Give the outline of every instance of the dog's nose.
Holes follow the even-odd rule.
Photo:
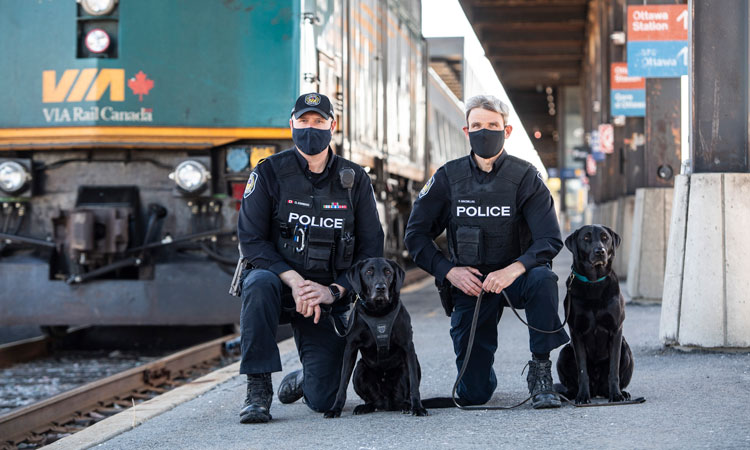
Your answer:
[[[601,247],[594,249],[594,254],[597,256],[605,256],[606,254],[606,249],[602,247]]]
[[[385,283],[379,283],[375,284],[375,290],[380,293],[381,292],[385,292],[387,287]]]

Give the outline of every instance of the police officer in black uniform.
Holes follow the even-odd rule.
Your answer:
[[[449,162],[439,168],[420,193],[415,203],[407,226],[405,243],[417,265],[432,274],[452,294],[451,333],[458,369],[464,363],[473,313],[480,290],[485,291],[480,310],[475,340],[467,369],[458,387],[458,395],[464,404],[484,404],[490,399],[497,385],[496,376],[492,366],[497,345],[497,327],[506,299],[500,294],[503,290],[516,308],[524,308],[530,325],[542,330],[559,329],[557,276],[551,271],[551,261],[563,245],[552,199],[537,170],[527,162],[504,152],[504,142],[513,129],[508,123],[508,106],[493,96],[475,96],[466,102],[467,126],[463,128],[471,144],[471,154]],[[559,397],[553,392],[549,352],[570,340],[564,330],[549,335],[530,330],[530,347],[532,354],[527,379],[534,409],[560,407]],[[451,259],[444,257],[433,240],[446,229]]]
[[[329,98],[317,93],[310,93],[298,97],[290,121],[295,147],[276,154],[258,163],[251,175],[244,193],[238,223],[238,234],[242,253],[247,259],[250,267],[242,272],[241,348],[242,354],[240,373],[247,374],[247,396],[239,417],[242,423],[269,422],[272,397],[271,373],[282,369],[275,338],[278,322],[290,320],[303,369],[287,375],[279,387],[279,400],[288,404],[304,396],[307,406],[318,412],[326,411],[333,405],[339,382],[345,339],[337,337],[329,320],[321,320],[321,314],[343,315],[348,308],[350,286],[345,277],[346,270],[360,259],[383,256],[383,234],[369,177],[361,167],[334,154],[329,145],[336,123]]]

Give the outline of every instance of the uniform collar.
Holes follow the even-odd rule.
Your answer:
[[[474,157],[474,153],[472,150],[469,156],[470,165],[475,174],[475,175],[479,175],[483,178],[489,175],[495,175],[503,163],[507,158],[507,151],[503,150],[499,157],[493,162],[493,166],[491,172],[488,173],[483,171],[478,165]]]
[[[326,165],[321,173],[317,174],[313,174],[309,169],[307,160],[300,154],[296,147],[293,148],[298,164],[305,174],[323,178],[329,171],[333,165],[336,157],[329,145],[328,150],[328,156]]]

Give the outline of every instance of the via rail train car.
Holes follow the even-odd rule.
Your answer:
[[[237,322],[240,303],[227,293],[237,255],[236,216],[249,173],[261,158],[292,146],[289,124],[291,105],[300,92],[319,91],[331,97],[339,124],[333,139],[336,152],[364,166],[372,178],[387,239],[386,254],[404,258],[403,232],[414,196],[437,165],[467,151],[459,135],[464,115],[458,102],[427,68],[426,44],[420,33],[420,0],[236,0],[216,1],[194,0],[6,0],[0,3],[0,76],[5,84],[0,96],[0,325],[31,324],[53,327],[88,324],[107,325],[216,325]]]

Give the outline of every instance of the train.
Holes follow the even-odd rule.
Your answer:
[[[236,216],[249,173],[261,159],[291,146],[290,107],[301,92],[322,92],[332,99],[338,124],[331,142],[335,152],[365,167],[373,182],[386,241],[386,256],[406,260],[403,235],[413,199],[434,170],[448,160],[468,153],[468,145],[461,129],[465,121],[461,103],[429,67],[426,40],[422,37],[420,0],[308,0],[273,1],[233,0],[47,0],[43,2],[11,0],[0,3],[0,74],[5,86],[0,96],[0,325],[35,324],[52,330],[77,325],[221,325],[238,321],[240,302],[227,293],[237,255]]]

